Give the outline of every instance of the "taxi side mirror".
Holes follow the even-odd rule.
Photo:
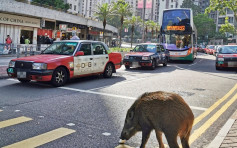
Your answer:
[[[76,52],[75,56],[84,56],[84,52],[83,51],[80,51]]]

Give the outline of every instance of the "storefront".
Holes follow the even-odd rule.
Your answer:
[[[59,36],[61,40],[63,40],[70,39],[72,36],[72,31],[75,30],[78,37],[83,40],[86,39],[86,32],[87,26],[83,25],[69,23],[65,22],[58,21],[56,22],[57,30],[59,31],[55,32],[56,40],[59,40]]]
[[[7,35],[10,35],[13,44],[18,44],[23,43],[24,45],[24,39],[28,38],[29,39],[31,44],[36,44],[37,42],[37,32],[39,27],[40,29],[40,19],[33,18],[22,16],[15,15],[9,14],[0,13],[0,43],[5,43],[5,38],[6,40]]]
[[[51,44],[52,42],[56,37],[55,27],[56,21],[51,21],[42,19],[41,22],[42,26],[41,26],[42,28],[41,29],[39,28],[37,32],[37,44]]]

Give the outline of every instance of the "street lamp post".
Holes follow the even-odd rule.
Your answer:
[[[142,13],[143,19],[143,28],[142,41],[145,42],[145,30],[144,26],[145,16],[145,11],[146,5],[145,7],[146,3],[146,0],[143,0],[143,9]]]

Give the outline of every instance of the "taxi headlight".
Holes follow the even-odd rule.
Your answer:
[[[218,58],[218,61],[224,61],[224,58]]]
[[[124,59],[129,59],[129,57],[130,56],[126,55],[125,54]]]
[[[150,57],[148,56],[144,56],[143,55],[142,60],[150,60]]]
[[[9,63],[9,67],[10,67],[14,68],[15,66],[15,61],[10,61]]]
[[[47,64],[43,63],[33,63],[32,68],[35,69],[40,70],[47,69]]]

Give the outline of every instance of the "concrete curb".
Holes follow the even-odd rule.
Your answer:
[[[219,148],[223,142],[225,138],[230,130],[232,126],[237,119],[237,109],[234,114],[229,118],[225,124],[221,129],[217,135],[214,139],[207,147],[208,148]]]

